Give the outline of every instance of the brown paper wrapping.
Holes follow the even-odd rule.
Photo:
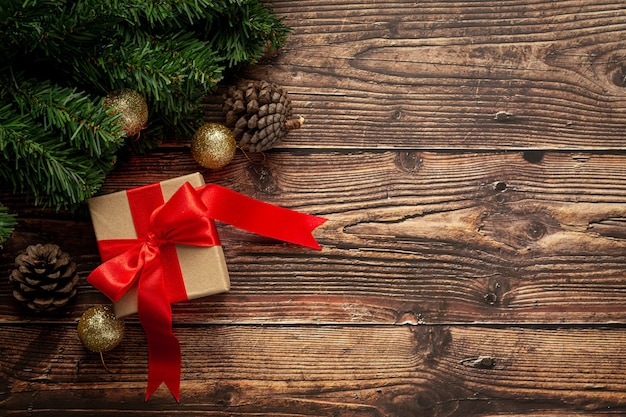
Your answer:
[[[188,299],[194,299],[228,291],[231,287],[227,268],[221,246],[203,247],[176,245],[176,250]],[[136,239],[137,236],[133,222],[129,204],[125,191],[118,192],[89,199],[88,204],[95,233],[97,240],[124,239]],[[165,201],[187,181],[195,188],[204,185],[204,180],[200,172],[160,182],[161,187]],[[137,312],[137,285],[135,285],[114,305],[115,315],[121,318]]]

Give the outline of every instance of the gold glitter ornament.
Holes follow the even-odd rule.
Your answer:
[[[235,138],[231,130],[219,123],[207,123],[200,127],[195,133],[191,141],[191,150],[193,158],[202,166],[206,168],[218,169],[224,167],[233,159],[237,146]]]
[[[81,341],[88,350],[101,353],[115,348],[122,340],[124,333],[124,322],[116,317],[111,306],[105,305],[100,305],[89,308],[81,317],[78,324],[78,334]]]
[[[119,120],[123,129],[129,138],[138,134],[146,127],[148,119],[148,107],[146,102],[142,96],[137,92],[127,88],[113,91],[107,94],[104,101],[104,109],[110,109],[116,113],[121,113]]]

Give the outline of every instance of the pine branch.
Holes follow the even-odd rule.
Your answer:
[[[40,41],[47,36],[50,30],[50,26],[59,17],[49,13],[49,10],[60,9],[66,0],[41,0],[35,1],[3,0],[0,9],[0,57],[5,58],[5,62],[16,57],[27,54],[37,47]]]
[[[55,85],[46,80],[32,80],[16,79],[9,89],[14,101],[22,113],[29,113],[35,118],[40,118],[44,129],[58,129],[58,133],[72,146],[85,151],[89,156],[97,158],[104,154],[114,152],[123,144],[124,140],[123,132],[118,121],[120,115],[110,115],[103,109],[103,97],[92,99],[85,93],[74,88],[68,88]]]
[[[174,28],[178,29],[198,22],[209,17],[218,15],[219,10],[226,7],[229,3],[233,4],[235,2],[203,0],[176,1],[170,2],[156,2],[149,0],[140,0],[135,2],[131,7],[126,7],[122,12],[129,20],[138,23],[145,21],[149,23],[153,28]]]
[[[9,239],[17,223],[15,218],[15,214],[9,213],[8,208],[0,205],[0,244],[4,242]]]
[[[220,19],[207,20],[198,30],[201,37],[210,40],[212,49],[218,51],[219,55],[227,58],[225,63],[230,69],[241,65],[254,63],[263,56],[266,51],[272,51],[279,48],[284,44],[291,29],[283,25],[283,19],[273,14],[271,10],[260,1],[242,1],[237,3],[239,7],[226,9]]]
[[[202,98],[222,80],[226,72],[257,61],[266,51],[282,46],[290,29],[259,0],[3,0],[0,9],[0,181],[35,196],[36,203],[62,207],[72,207],[89,197],[98,189],[116,159],[116,151],[123,148],[124,141],[115,117],[102,109],[102,99],[107,93],[120,88],[133,88],[147,100],[150,113],[146,139],[130,144],[134,150],[147,150],[160,139],[173,133],[189,138],[202,121]]]
[[[0,181],[11,184],[15,190],[33,195],[37,205],[49,205],[58,208],[73,208],[79,203],[94,195],[115,162],[115,152],[121,144],[98,142],[101,152],[96,155],[93,148],[71,146],[69,135],[62,135],[49,120],[41,121],[49,115],[40,118],[37,111],[17,113],[13,110],[14,102],[0,106]],[[97,138],[104,129],[94,129],[93,136]],[[74,139],[85,129],[78,127]],[[65,114],[52,109],[51,114]]]
[[[223,67],[218,65],[218,59],[208,43],[195,38],[188,32],[179,32],[161,36],[151,36],[142,33],[134,34],[133,38],[105,50],[96,56],[83,56],[72,61],[72,73],[79,74],[82,79],[86,79],[100,90],[104,92],[119,88],[128,87],[142,91],[148,100],[158,102],[173,100],[172,93],[182,94],[181,101],[194,94],[207,94],[221,78]],[[106,77],[102,76],[103,70],[107,73]],[[164,107],[171,110],[174,106]]]
[[[156,37],[145,34],[133,34],[126,37],[128,44],[119,45],[108,49],[98,56],[76,57],[72,63],[72,72],[68,76],[81,77],[74,82],[90,84],[91,88],[106,92],[122,88],[129,88],[140,91],[150,105],[150,117],[148,133],[162,137],[173,132],[190,137],[202,119],[202,98],[210,93],[222,76],[223,67],[217,64],[218,58],[206,41],[200,41],[188,32],[179,32],[166,36]]]
[[[54,138],[42,143],[27,138],[21,137],[19,146],[6,147],[2,156],[9,162],[14,161],[14,169],[8,164],[0,166],[0,179],[13,184],[16,191],[33,194],[35,205],[52,206],[58,209],[63,208],[72,209],[86,199],[94,196],[108,172],[103,169],[103,160],[93,160],[78,152],[68,150],[63,143],[55,143]],[[109,170],[115,161],[113,157],[109,164]]]

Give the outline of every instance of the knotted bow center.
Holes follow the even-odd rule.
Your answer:
[[[157,249],[161,247],[162,245],[166,243],[166,242],[161,236],[156,233],[152,231],[149,231],[146,236],[145,243],[145,245],[149,248],[153,249]]]

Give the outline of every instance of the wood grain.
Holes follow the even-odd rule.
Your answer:
[[[209,323],[405,323],[624,323],[626,252],[624,209],[626,202],[626,161],[625,156],[572,153],[545,153],[539,162],[529,162],[525,153],[476,153],[392,152],[345,153],[268,153],[265,165],[253,165],[242,156],[218,176],[204,170],[205,178],[268,202],[328,217],[329,221],[314,233],[324,248],[321,253],[277,242],[219,225],[232,281],[230,293],[176,306],[178,320],[185,322],[199,320]],[[62,244],[80,260],[82,277],[99,263],[90,222],[69,223],[28,217],[0,259],[7,276],[13,259],[25,242],[34,239],[32,232]],[[103,193],[147,183],[146,166],[163,166],[162,173],[155,169],[150,177],[155,181],[187,173],[195,168],[189,154],[169,152],[134,158],[108,178]],[[0,321],[19,321],[22,312],[12,300],[7,282],[1,282]],[[104,301],[98,292],[85,283],[77,302],[81,305]],[[57,319],[74,320],[82,307]]]
[[[139,409],[143,416],[167,413],[171,415],[257,415],[320,416],[334,413],[350,416],[435,416],[504,415],[522,408],[549,415],[556,410],[626,413],[624,373],[626,369],[626,355],[621,347],[626,341],[625,329],[542,329],[518,327],[505,329],[447,326],[369,326],[366,331],[360,326],[197,326],[176,328],[184,354],[180,404],[175,404],[166,389],[159,389],[149,403],[143,401],[147,357],[141,342],[143,335],[138,326],[128,326],[128,342],[104,356],[111,373],[105,371],[97,354],[90,354],[81,347],[71,326],[34,325],[26,327],[6,327],[0,336],[0,351],[3,355],[1,403],[3,410],[19,414],[21,405],[28,404],[31,415],[52,415],[61,410],[67,415],[82,415],[87,413],[131,415]]]
[[[294,109],[306,118],[305,128],[293,133],[284,146],[302,148],[317,148],[508,149],[624,149],[626,102],[624,77],[626,13],[620,2],[575,0],[554,2],[421,1],[370,2],[338,1],[308,1],[306,6],[290,1],[271,1],[271,5],[294,29],[287,46],[271,64],[252,69],[247,76],[272,80],[286,87],[294,99]],[[500,111],[512,116],[500,122],[494,116]]]

